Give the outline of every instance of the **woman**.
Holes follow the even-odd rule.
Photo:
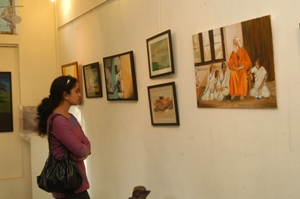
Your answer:
[[[215,65],[211,64],[209,70],[209,74],[208,74],[206,87],[201,97],[201,100],[212,100],[214,99],[215,85],[214,87],[215,79],[215,74],[216,68],[215,70]]]
[[[49,122],[51,117],[57,114],[60,114],[53,119],[52,127],[51,150],[56,159],[62,159],[66,151],[69,150],[71,154],[71,157],[76,163],[83,176],[83,184],[70,196],[63,193],[52,193],[53,197],[57,199],[90,199],[87,189],[89,188],[89,184],[86,173],[84,161],[91,153],[91,149],[90,142],[86,136],[77,120],[69,111],[70,106],[79,104],[81,95],[78,82],[76,78],[69,76],[60,76],[54,80],[51,86],[49,97],[43,99],[37,110],[38,111],[37,122],[38,122],[37,129],[41,137],[45,136],[48,132]]]
[[[263,65],[261,67],[259,58],[258,57],[255,61],[255,67],[253,67],[250,71],[250,76],[252,81],[254,75],[255,82],[252,89],[250,91],[249,95],[256,98],[256,99],[261,100],[264,96],[264,98],[268,98],[270,96],[270,92],[266,84],[267,76],[267,72]]]
[[[230,71],[227,67],[227,66],[226,62],[222,62],[221,67],[222,71],[219,76],[218,80],[219,82],[219,86],[217,81],[217,87],[219,88],[216,88],[215,99],[222,100],[227,96],[229,95],[229,89]]]
[[[221,100],[225,97],[222,94],[222,83],[220,77],[220,73],[217,69],[215,72],[215,80],[214,84],[215,90],[214,95],[214,99]]]

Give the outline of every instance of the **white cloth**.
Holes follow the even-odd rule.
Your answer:
[[[211,73],[209,73],[208,76],[207,82],[205,90],[202,95],[201,98],[201,100],[213,100],[214,98],[215,86],[214,88],[215,80],[215,72]]]
[[[231,72],[228,68],[224,75],[222,74],[221,78],[222,88],[222,92],[223,96],[225,96],[229,95],[230,89],[229,91],[230,87],[229,83],[230,79],[230,72]]]
[[[221,100],[225,97],[224,96],[221,90],[218,90],[222,88],[222,83],[219,77],[218,79],[217,79],[215,79],[215,87],[214,98],[220,100]]]
[[[223,100],[224,97],[228,96],[230,89],[229,91],[230,86],[229,88],[230,72],[230,70],[228,70],[224,73],[225,74],[221,73],[220,78],[215,81],[216,89],[215,93],[214,95],[215,99],[219,100]],[[221,90],[217,90],[220,88],[221,88]]]
[[[270,92],[265,81],[264,85],[259,93],[259,89],[267,75],[267,72],[263,66],[262,66],[258,69],[255,67],[254,66],[251,70],[251,73],[254,73],[255,82],[253,87],[250,91],[250,96],[262,98],[260,97],[268,97],[270,96]]]

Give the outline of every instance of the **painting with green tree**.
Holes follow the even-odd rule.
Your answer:
[[[11,80],[11,72],[0,72],[0,122],[0,132],[12,132],[13,130],[13,123],[12,104],[12,99]]]

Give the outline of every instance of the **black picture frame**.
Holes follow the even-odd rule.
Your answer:
[[[155,126],[156,125],[173,125],[178,126],[180,125],[177,101],[176,92],[175,82],[168,82],[170,83],[165,83],[156,85],[148,86],[148,95],[150,111],[151,120],[151,124]]]
[[[171,74],[175,73],[174,67],[173,52],[172,43],[171,30],[167,30],[165,31],[160,33],[146,40],[147,46],[148,62],[149,70],[149,74],[150,78],[152,78],[164,75]]]
[[[12,85],[11,72],[0,72],[0,122],[0,132],[13,132],[13,119],[12,90]]]
[[[95,63],[88,64],[83,66],[84,85],[85,87],[86,98],[98,98],[103,97],[101,78],[100,66],[99,62],[95,62]]]
[[[138,96],[136,78],[135,70],[134,57],[133,51],[123,53],[114,55],[103,58],[104,67],[105,81],[107,97],[107,101],[124,100],[131,100],[136,101],[138,100]]]

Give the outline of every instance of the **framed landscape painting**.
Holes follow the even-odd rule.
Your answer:
[[[12,93],[11,76],[11,72],[0,72],[0,122],[0,132],[13,132],[13,121],[12,102]]]
[[[167,30],[152,37],[146,40],[147,44],[148,61],[150,78],[174,73],[174,69],[173,52],[172,45],[171,30]]]
[[[133,51],[123,53],[103,58],[104,67],[105,81],[106,85],[107,99],[108,101],[121,100],[138,100],[137,85],[136,83],[135,70]]]

